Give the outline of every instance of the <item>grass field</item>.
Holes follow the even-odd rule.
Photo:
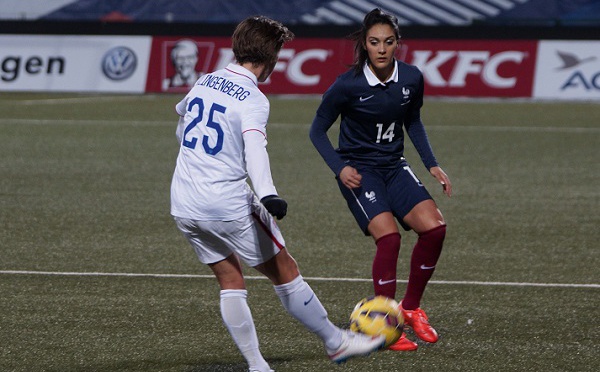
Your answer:
[[[247,367],[221,322],[218,303],[218,288],[175,227],[169,215],[169,185],[177,152],[174,106],[180,96],[166,95],[133,96],[13,94],[1,93],[0,106],[0,371],[157,371],[198,372],[247,371]],[[286,314],[268,281],[260,279],[250,270],[247,285],[263,353],[276,372],[367,371],[597,371],[600,361],[600,256],[599,252],[600,230],[600,110],[597,103],[482,102],[427,100],[423,116],[436,155],[453,182],[455,195],[449,200],[428,175],[410,146],[406,157],[436,199],[449,224],[444,253],[422,304],[441,336],[440,341],[412,353],[380,352],[337,366],[330,364],[319,341]],[[336,324],[345,325],[354,303],[373,292],[369,279],[374,244],[357,229],[329,171],[308,140],[308,128],[319,100],[272,97],[269,148],[275,183],[290,205],[288,215],[280,224],[290,250]],[[404,233],[398,279],[406,279],[414,233]],[[398,293],[403,294],[405,282],[400,281]]]

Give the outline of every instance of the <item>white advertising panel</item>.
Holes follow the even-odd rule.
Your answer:
[[[581,100],[600,100],[600,41],[540,41],[538,45],[538,51],[533,93],[533,98],[550,99]]]
[[[112,92],[144,93],[145,89],[152,37],[148,36],[92,36],[30,35],[0,35],[0,91],[15,91]]]

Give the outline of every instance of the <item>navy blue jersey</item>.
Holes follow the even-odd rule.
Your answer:
[[[423,77],[421,72],[414,66],[396,60],[396,68],[392,77],[387,83],[376,82],[370,77],[371,85],[365,74],[372,74],[367,67],[359,74],[352,70],[340,75],[325,93],[310,130],[310,138],[317,149],[336,176],[346,164],[353,164],[381,168],[395,168],[403,158],[404,148],[404,127],[427,169],[438,165],[431,148],[419,113],[423,103]],[[339,149],[334,149],[326,133],[341,114]]]

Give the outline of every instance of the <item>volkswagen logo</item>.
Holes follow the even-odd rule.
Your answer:
[[[111,49],[102,57],[102,71],[107,78],[117,81],[127,79],[134,73],[137,66],[137,58],[134,52],[130,48],[119,46]]]

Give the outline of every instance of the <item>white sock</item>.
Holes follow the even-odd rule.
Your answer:
[[[258,340],[251,312],[247,303],[247,290],[220,290],[220,308],[223,321],[237,346],[249,364],[250,369],[263,370],[269,371],[269,366],[260,352]]]
[[[275,292],[279,297],[284,307],[290,314],[304,325],[307,329],[316,334],[322,339],[328,349],[336,349],[341,345],[342,339],[342,331],[337,327],[328,319],[326,311],[310,286],[304,281],[302,276],[300,275],[289,283],[274,286]]]

